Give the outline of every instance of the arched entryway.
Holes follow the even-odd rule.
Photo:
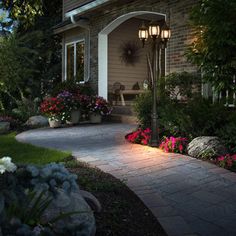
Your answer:
[[[138,25],[141,25],[142,21],[146,21],[148,22],[152,20],[158,21],[165,20],[166,17],[165,14],[155,12],[145,11],[137,11],[135,12],[131,12],[126,14],[119,17],[113,21],[102,30],[98,35],[98,91],[99,95],[105,98],[108,98],[109,83],[108,85],[109,75],[108,71],[109,69],[109,36],[112,32],[117,30],[121,28],[122,24],[127,24],[122,28],[130,27],[130,32],[128,29],[128,34],[129,34],[138,39]],[[126,67],[128,74],[132,69],[135,73],[135,68]],[[117,69],[117,73],[121,73],[126,72],[121,68]],[[141,69],[139,73],[136,69],[136,73],[140,74],[142,70]],[[119,60],[118,54],[116,56],[117,60]],[[136,67],[140,69],[141,64]],[[127,37],[127,33],[122,37]],[[142,60],[146,60],[144,55]],[[135,28],[131,26],[137,26]],[[113,39],[113,44],[115,44],[114,41]],[[113,80],[109,82],[114,82]],[[117,42],[120,43],[122,42]],[[141,48],[141,43],[140,46]]]

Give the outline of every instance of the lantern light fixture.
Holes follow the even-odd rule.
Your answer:
[[[143,21],[141,26],[142,27],[140,27],[138,32],[139,34],[139,38],[142,42],[143,48],[146,40],[147,42],[148,36],[148,29],[145,25]]]
[[[160,33],[160,27],[157,22],[152,21],[149,25],[149,34],[151,38],[155,39],[159,37]]]

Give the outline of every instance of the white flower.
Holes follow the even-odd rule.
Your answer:
[[[11,158],[9,157],[4,157],[0,159],[0,173],[2,174],[7,171],[10,172],[14,172],[16,169],[17,168],[15,164],[11,162]]]

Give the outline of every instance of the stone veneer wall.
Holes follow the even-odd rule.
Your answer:
[[[166,62],[166,70],[167,74],[173,72],[178,72],[187,71],[189,72],[196,71],[195,67],[187,62],[184,55],[187,45],[190,44],[193,37],[193,33],[188,23],[188,17],[189,13],[194,5],[199,1],[197,0],[144,0],[136,0],[134,1],[127,1],[127,3],[122,3],[126,1],[118,3],[110,4],[100,9],[99,11],[90,13],[90,40],[91,38],[90,47],[90,53],[91,57],[90,62],[90,82],[93,87],[97,90],[98,80],[98,33],[103,29],[110,23],[118,17],[130,12],[137,11],[149,11],[161,13],[167,16],[166,20],[172,31],[171,39],[168,44]]]

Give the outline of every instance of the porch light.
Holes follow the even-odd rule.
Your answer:
[[[149,25],[149,34],[151,38],[158,38],[160,34],[160,26],[155,22],[151,22]]]
[[[148,28],[145,26],[144,21],[139,29],[139,33],[138,31],[139,35],[139,38],[142,42],[143,48],[145,43],[145,42],[148,38]]]

